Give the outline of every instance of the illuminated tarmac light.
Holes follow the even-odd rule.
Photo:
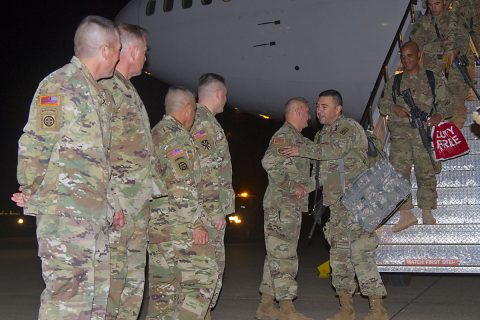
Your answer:
[[[22,218],[20,218],[17,220],[17,224],[24,224],[24,219]]]
[[[261,114],[258,115],[263,118],[268,120],[269,118],[270,120],[270,116]]]
[[[239,197],[246,198],[249,196],[248,192],[243,192],[239,194]]]
[[[240,216],[234,215],[233,216],[229,216],[229,218],[228,218],[231,223],[239,224],[243,222],[242,221],[239,217]]]

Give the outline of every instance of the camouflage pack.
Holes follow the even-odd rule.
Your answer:
[[[407,198],[411,191],[411,184],[398,172],[394,168],[384,156],[380,160],[371,165],[368,169],[360,174],[345,192],[341,199],[342,203],[352,214],[355,223],[361,226],[368,232],[372,232],[385,220],[392,215]],[[344,162],[342,158],[340,162]]]

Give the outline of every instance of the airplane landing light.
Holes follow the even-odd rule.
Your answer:
[[[17,224],[21,224],[19,225],[24,224],[24,219],[23,218],[19,218],[17,221]]]
[[[239,217],[240,216],[234,215],[233,216],[229,216],[228,218],[231,223],[239,224],[243,222],[242,221]]]

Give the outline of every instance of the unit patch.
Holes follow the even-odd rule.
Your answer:
[[[201,154],[209,154],[214,148],[214,143],[210,136],[206,130],[200,130],[196,132],[192,135],[194,139],[198,149]]]

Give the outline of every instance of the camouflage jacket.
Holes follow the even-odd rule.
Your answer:
[[[430,69],[436,69],[440,70],[439,66],[442,61],[442,54],[453,49],[458,49],[462,54],[467,52],[468,48],[468,42],[466,30],[461,25],[459,19],[459,15],[451,11],[448,11],[441,15],[442,16],[435,17],[431,15],[425,15],[419,18],[417,22],[413,26],[413,28],[409,36],[410,40],[415,41],[423,52],[423,67]],[[446,38],[443,49],[436,32],[435,25],[437,25],[440,34]]]
[[[294,145],[299,146],[311,141],[304,137],[289,123],[285,122],[283,126],[273,135],[270,141],[269,146],[262,160],[262,165],[268,175],[268,179],[269,183],[264,198],[263,203],[265,208],[279,207],[284,205],[293,206],[299,210],[304,212],[308,211],[308,196],[298,200],[295,194],[298,186],[303,185],[307,192],[313,191],[315,187],[314,182],[310,176],[310,160],[305,158],[297,157],[286,158],[278,153],[279,148],[289,145]]]
[[[320,179],[323,186],[323,201],[325,206],[330,206],[337,202],[343,193],[340,177],[339,164],[338,159],[344,159],[345,179],[345,189],[349,188],[351,184],[357,176],[368,168],[367,154],[368,142],[364,130],[359,123],[352,119],[339,117],[333,125],[325,125],[322,130],[317,133],[315,137],[315,142],[310,142],[299,147],[300,157],[306,157],[311,159],[320,160]]]
[[[406,104],[401,96],[396,96],[396,103],[394,103],[392,92],[394,77],[391,77],[385,85],[383,93],[379,103],[379,108],[382,115],[388,116],[388,126],[392,138],[401,137],[408,133],[418,132],[418,129],[412,129],[408,118],[399,118],[392,110],[392,105],[397,104],[409,108]],[[413,100],[420,109],[428,113],[433,109],[433,97],[432,93],[425,70],[421,67],[416,75],[411,75],[407,72],[403,73],[400,85],[400,92],[409,88],[411,89]],[[434,72],[435,78],[436,112],[440,113],[444,119],[451,116],[451,104],[449,100],[449,93],[443,78]]]
[[[152,129],[152,136],[154,145],[155,159],[155,167],[159,177],[165,184],[167,194],[167,198],[162,198],[152,202],[152,210],[160,210],[164,216],[158,221],[153,222],[166,226],[168,235],[171,240],[180,239],[192,239],[191,230],[200,224],[200,218],[203,213],[202,203],[200,197],[201,191],[200,187],[201,177],[199,155],[192,138],[187,130],[174,118],[166,114],[161,121]]]
[[[119,201],[120,208],[127,214],[136,214],[150,198],[152,194],[153,154],[153,145],[150,130],[150,122],[144,105],[136,90],[130,81],[125,78],[117,70],[112,78],[100,81],[102,85],[112,94],[115,104],[112,119],[112,136],[110,158],[112,170],[112,186]]]
[[[23,192],[31,196],[24,213],[35,215],[50,214],[82,218],[101,221],[108,217],[108,206],[107,193],[110,175],[108,156],[110,139],[111,97],[92,77],[88,70],[77,57],[73,57],[70,63],[49,75],[41,82],[34,96],[30,109],[29,118],[19,142],[17,177],[19,183],[23,188]],[[105,212],[105,215],[98,216],[100,212]]]
[[[232,184],[232,166],[228,143],[223,129],[213,114],[203,105],[197,104],[197,109],[194,123],[190,131],[192,136],[199,151],[202,176],[202,183],[203,191],[202,198],[205,211],[213,220],[219,219],[235,211],[234,203],[235,195]]]

